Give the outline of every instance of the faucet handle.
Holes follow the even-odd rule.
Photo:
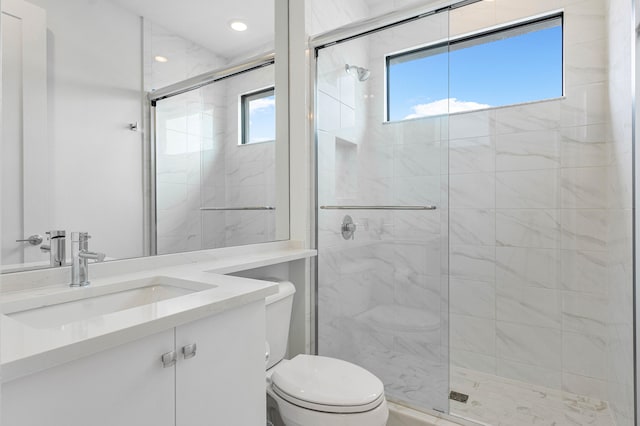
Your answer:
[[[81,258],[85,259],[94,260],[97,262],[103,262],[106,257],[106,255],[107,254],[98,252],[88,251],[83,250],[77,255]]]
[[[73,244],[75,242],[80,243],[81,248],[85,246],[91,237],[88,232],[72,232],[71,235],[71,240]]]
[[[41,235],[35,234],[28,237],[28,238],[16,240],[16,242],[27,242],[32,245],[38,245],[42,243],[43,239]]]

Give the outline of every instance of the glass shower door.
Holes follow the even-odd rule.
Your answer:
[[[164,254],[268,242],[276,239],[276,215],[277,211],[274,72],[275,65],[267,65],[259,68],[227,77],[204,86],[157,101],[155,108],[155,177],[156,199],[155,209],[156,225],[152,231],[156,237],[157,254]]]
[[[332,45],[317,49],[317,148],[318,204],[317,245],[318,249],[317,348],[319,354],[347,360],[367,369],[384,381],[387,399],[418,408],[448,412],[448,131],[448,12],[443,12]]]

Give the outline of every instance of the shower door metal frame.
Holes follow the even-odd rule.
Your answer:
[[[460,0],[458,1],[443,1],[427,6],[414,6],[402,9],[378,16],[353,23],[312,37],[309,42],[309,49],[315,52],[319,49],[377,32],[432,15],[449,11],[479,2],[484,0]],[[312,67],[315,67],[316,55],[312,55]]]
[[[148,94],[148,100],[154,105],[156,101],[168,98],[201,88],[221,80],[266,66],[271,65],[275,63],[275,52],[268,52],[268,53],[254,57],[244,61],[227,66],[205,73],[190,78],[153,91]]]
[[[631,42],[631,105],[632,115],[631,119],[632,175],[632,267],[633,317],[632,321],[633,327],[633,363],[634,369],[633,373],[634,393],[634,424],[638,424],[640,420],[640,370],[640,317],[637,311],[640,306],[640,292],[637,269],[638,255],[638,238],[640,238],[640,231],[638,224],[640,211],[637,205],[639,198],[636,192],[640,187],[640,176],[637,172],[636,167],[640,160],[636,144],[638,136],[638,123],[639,117],[636,103],[637,99],[636,93],[640,85],[640,70],[637,63],[640,46],[640,7],[639,0],[630,0],[631,6],[630,28]]]

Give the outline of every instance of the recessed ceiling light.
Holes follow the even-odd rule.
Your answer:
[[[168,62],[168,58],[164,56],[158,55],[154,57],[154,60],[157,62],[165,63]]]
[[[247,30],[248,27],[247,26],[244,22],[238,21],[233,21],[228,25],[234,30],[240,32]]]

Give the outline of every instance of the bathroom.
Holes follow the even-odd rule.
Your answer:
[[[469,0],[237,1],[232,6],[200,1],[102,0],[0,0],[2,43],[1,267],[0,284],[0,422],[4,425],[220,424],[463,425],[637,425],[635,302],[635,178],[636,2],[615,0]],[[316,385],[298,392],[315,395],[313,402],[289,395],[282,377],[296,366]],[[274,308],[286,304],[277,339],[271,333]],[[356,403],[345,395],[356,386],[373,399]],[[324,368],[325,383],[312,374]]]

